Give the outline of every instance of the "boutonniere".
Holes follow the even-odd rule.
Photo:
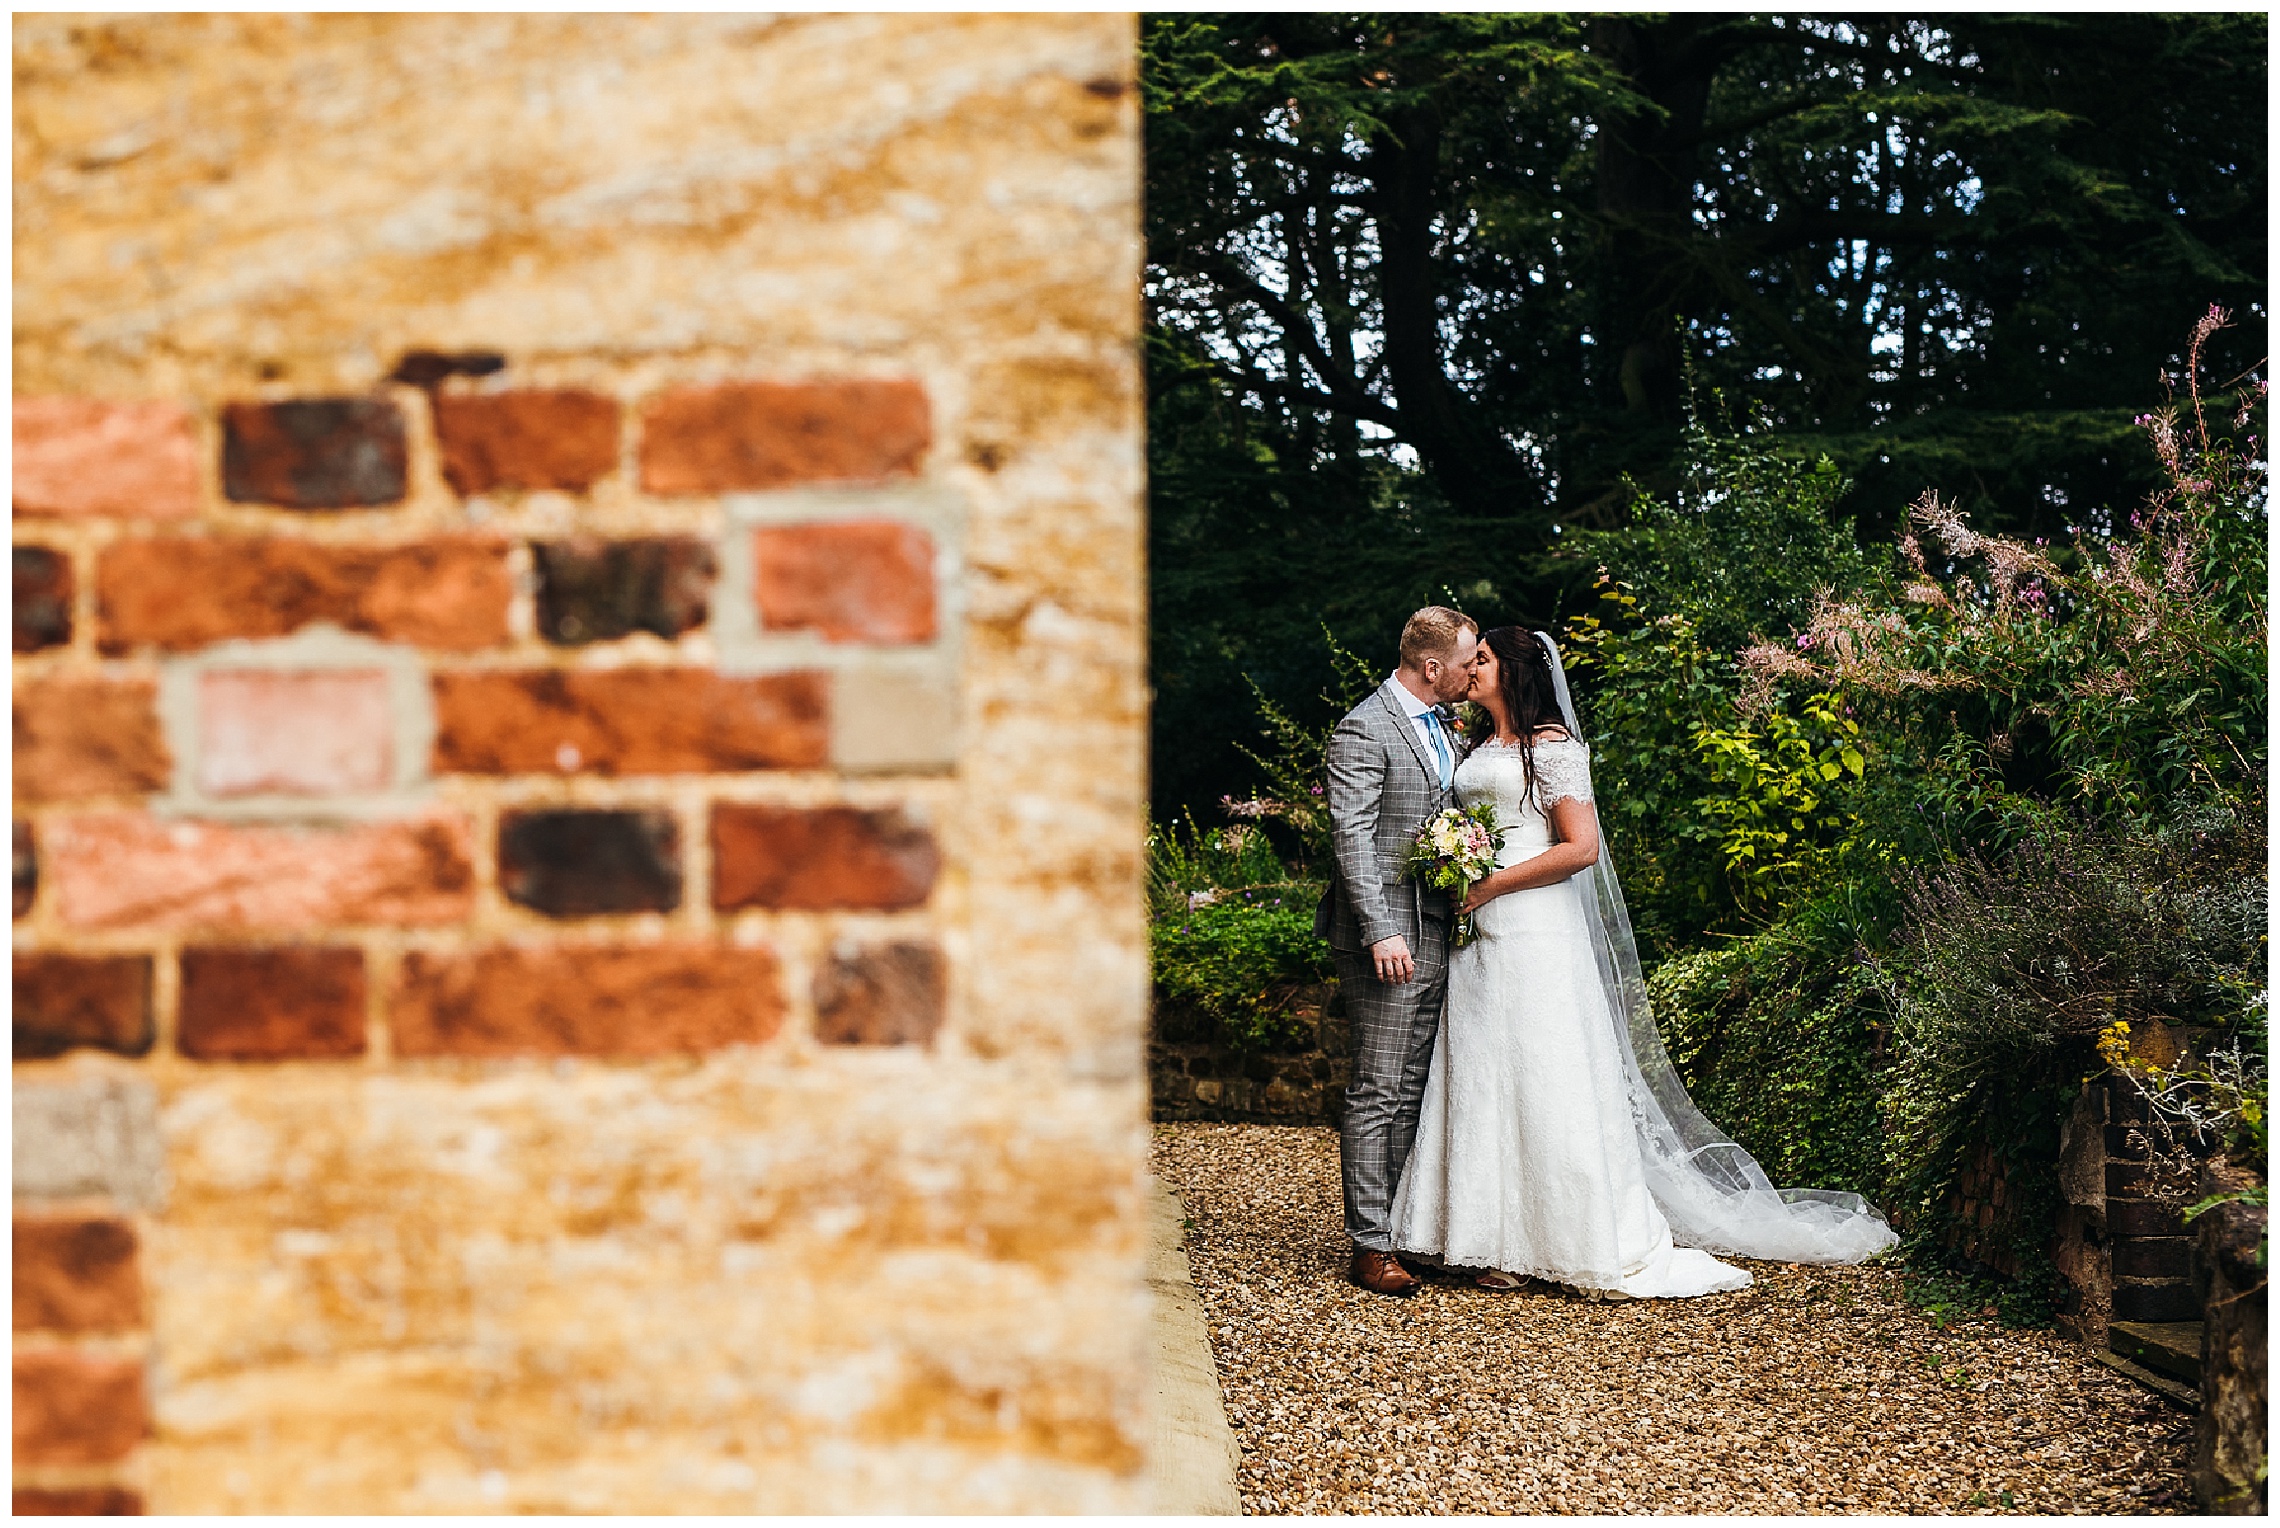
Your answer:
[[[1493,733],[1493,723],[1484,707],[1470,701],[1464,701],[1452,708],[1448,719],[1453,732],[1460,737],[1468,750]]]

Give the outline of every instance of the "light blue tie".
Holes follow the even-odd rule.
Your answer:
[[[1428,734],[1434,745],[1438,783],[1444,790],[1450,785],[1452,774],[1452,757],[1436,712],[1430,710],[1423,714],[1428,729]]]

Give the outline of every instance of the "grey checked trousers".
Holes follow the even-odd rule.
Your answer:
[[[1332,951],[1354,1043],[1352,1080],[1346,1092],[1341,1151],[1346,1231],[1356,1245],[1366,1250],[1392,1251],[1390,1213],[1396,1189],[1416,1133],[1446,991],[1447,922],[1426,917],[1416,949],[1417,976],[1408,984],[1389,985],[1378,980],[1369,952]]]

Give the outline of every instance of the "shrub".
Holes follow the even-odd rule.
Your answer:
[[[1197,1013],[1217,1023],[1221,1037],[1236,1050],[1287,1049],[1309,1038],[1292,1020],[1294,1001],[1303,988],[1329,980],[1333,973],[1328,946],[1313,933],[1314,907],[1321,888],[1305,882],[1221,893],[1217,901],[1200,902],[1177,920],[1163,919],[1152,924],[1151,949],[1157,1001]]]
[[[2011,1190],[2022,1198],[2015,1251],[2023,1271],[2047,1277],[2044,1249],[2055,1194],[2056,1128],[2080,1081],[2102,1069],[2097,1040],[2116,1025],[2163,1023],[2238,1033],[2257,1010],[2265,980],[2264,835],[2261,818],[2217,808],[2163,830],[2077,823],[2041,826],[1996,859],[1975,855],[1911,878],[1904,888],[1906,919],[1896,950],[1881,965],[1894,1015],[1897,1061],[1886,1081],[1887,1170],[1892,1196],[1914,1239],[1927,1244],[1947,1229],[1943,1202],[1971,1147],[1985,1140],[2005,1158]]]
[[[1699,1107],[1757,1158],[1776,1183],[1849,1190],[1880,1200],[1884,1184],[1882,1136],[1873,1085],[1883,1039],[1884,1006],[1875,973],[1857,959],[1850,932],[1822,917],[1786,924],[1669,959],[1648,978],[1650,1000],[1665,1043]]]
[[[1199,829],[1190,818],[1183,826],[1152,827],[1145,846],[1148,900],[1152,917],[1160,920],[1182,916],[1198,898],[1213,899],[1223,890],[1281,883],[1289,877],[1285,867],[1260,828],[1242,822],[1214,830]]]

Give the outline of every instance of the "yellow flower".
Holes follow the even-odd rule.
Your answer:
[[[2126,1021],[2117,1020],[2101,1031],[2096,1039],[2095,1047],[2100,1057],[2116,1070],[2127,1071],[2131,1060],[2128,1037],[2131,1029]]]

